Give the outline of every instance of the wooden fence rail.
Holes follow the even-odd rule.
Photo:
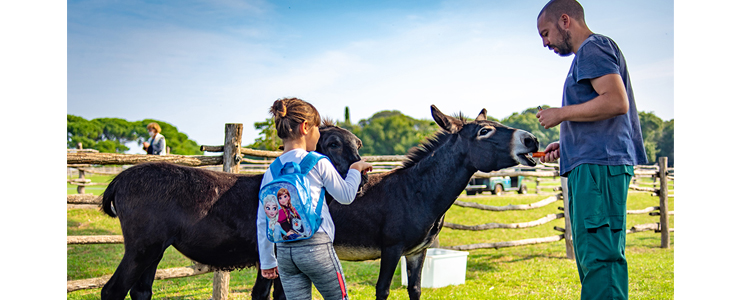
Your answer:
[[[514,241],[496,242],[492,243],[481,243],[464,245],[454,246],[444,246],[440,248],[464,251],[469,250],[481,249],[490,248],[496,249],[510,247],[530,245],[544,243],[554,242],[562,240],[564,238],[564,234],[560,234],[560,235],[548,237],[527,239],[520,240]]]
[[[527,222],[506,224],[498,223],[490,223],[478,225],[468,225],[454,224],[445,221],[443,227],[454,229],[462,230],[479,231],[493,229],[519,229],[533,227],[545,224],[549,222],[557,219],[564,218],[564,213],[560,213],[556,214],[551,214],[537,220]]]
[[[222,165],[223,161],[223,156],[197,156],[175,155],[158,155],[136,154],[104,153],[67,153],[67,164],[83,164],[106,165],[132,165],[147,162],[163,161],[186,166]]]
[[[495,211],[523,210],[527,210],[532,209],[543,207],[554,202],[558,200],[559,195],[555,195],[535,203],[529,204],[517,205],[495,206],[485,205],[473,202],[463,202],[458,200],[453,204],[458,206],[465,207],[473,208],[482,210]]]
[[[71,245],[74,244],[120,244],[124,242],[123,236],[119,235],[97,235],[93,236],[89,235],[82,236],[67,236],[67,244]]]
[[[177,278],[193,276],[209,273],[213,271],[209,266],[197,263],[191,266],[156,270],[155,280]],[[67,281],[67,292],[70,292],[85,289],[101,288],[111,277],[113,275],[106,275],[101,277],[88,279],[76,280]]]
[[[538,238],[525,239],[521,240],[487,243],[481,243],[453,246],[441,246],[441,248],[447,249],[464,251],[468,250],[485,249],[493,248],[494,249],[529,245],[556,242],[565,238],[565,234],[560,234],[560,235]],[[660,223],[649,223],[651,224],[634,225],[631,229],[627,229],[626,233],[630,234],[639,232],[652,230],[656,232],[660,232]],[[565,230],[556,226],[555,230],[563,231]],[[674,232],[674,228],[670,228],[669,231]]]

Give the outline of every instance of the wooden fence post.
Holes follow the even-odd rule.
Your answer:
[[[80,182],[85,181],[85,172],[83,169],[79,168],[77,168],[79,175],[79,180],[80,184],[78,185],[77,186],[77,193],[80,194],[85,194],[85,186]],[[77,145],[77,149],[83,149],[83,147],[82,143],[79,142]]]
[[[225,124],[225,139],[223,159],[223,172],[238,173],[239,171],[240,153],[240,146],[242,137],[243,125],[239,123],[235,124]],[[213,291],[213,300],[226,300],[228,295],[230,276],[230,272],[224,271],[216,270],[214,274]]]
[[[669,248],[670,242],[669,228],[668,221],[668,177],[668,171],[667,167],[668,157],[660,157],[658,162],[659,166],[660,190],[659,189],[660,207],[660,218],[661,240],[661,248]]]
[[[564,236],[566,247],[566,258],[573,260],[575,259],[574,252],[572,236],[572,230],[569,207],[570,201],[573,199],[569,199],[568,184],[567,177],[560,177],[561,183],[562,194],[564,205],[564,211],[565,231]]]
[[[243,130],[243,125],[239,123],[237,124],[226,124],[225,131],[225,140],[223,158],[223,171],[225,172],[238,173],[239,171],[240,154],[241,142]]]

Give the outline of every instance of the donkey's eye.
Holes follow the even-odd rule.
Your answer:
[[[334,142],[330,143],[329,146],[330,148],[334,148],[338,147],[338,144]]]
[[[481,128],[480,128],[478,132],[477,138],[481,139],[488,138],[493,135],[496,131],[496,130],[494,127],[490,126],[486,126]]]

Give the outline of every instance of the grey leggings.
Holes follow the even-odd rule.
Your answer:
[[[347,290],[341,265],[328,235],[319,231],[309,239],[300,241],[292,242],[277,243],[277,252],[278,270],[284,290],[287,299],[312,299],[312,283],[326,300],[335,299],[348,299]]]

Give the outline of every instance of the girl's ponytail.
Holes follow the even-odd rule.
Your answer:
[[[273,116],[278,137],[284,140],[294,138],[299,138],[302,134],[298,131],[299,125],[306,121],[312,126],[320,126],[321,121],[319,113],[313,105],[303,100],[296,98],[283,98],[275,101],[269,112]]]

